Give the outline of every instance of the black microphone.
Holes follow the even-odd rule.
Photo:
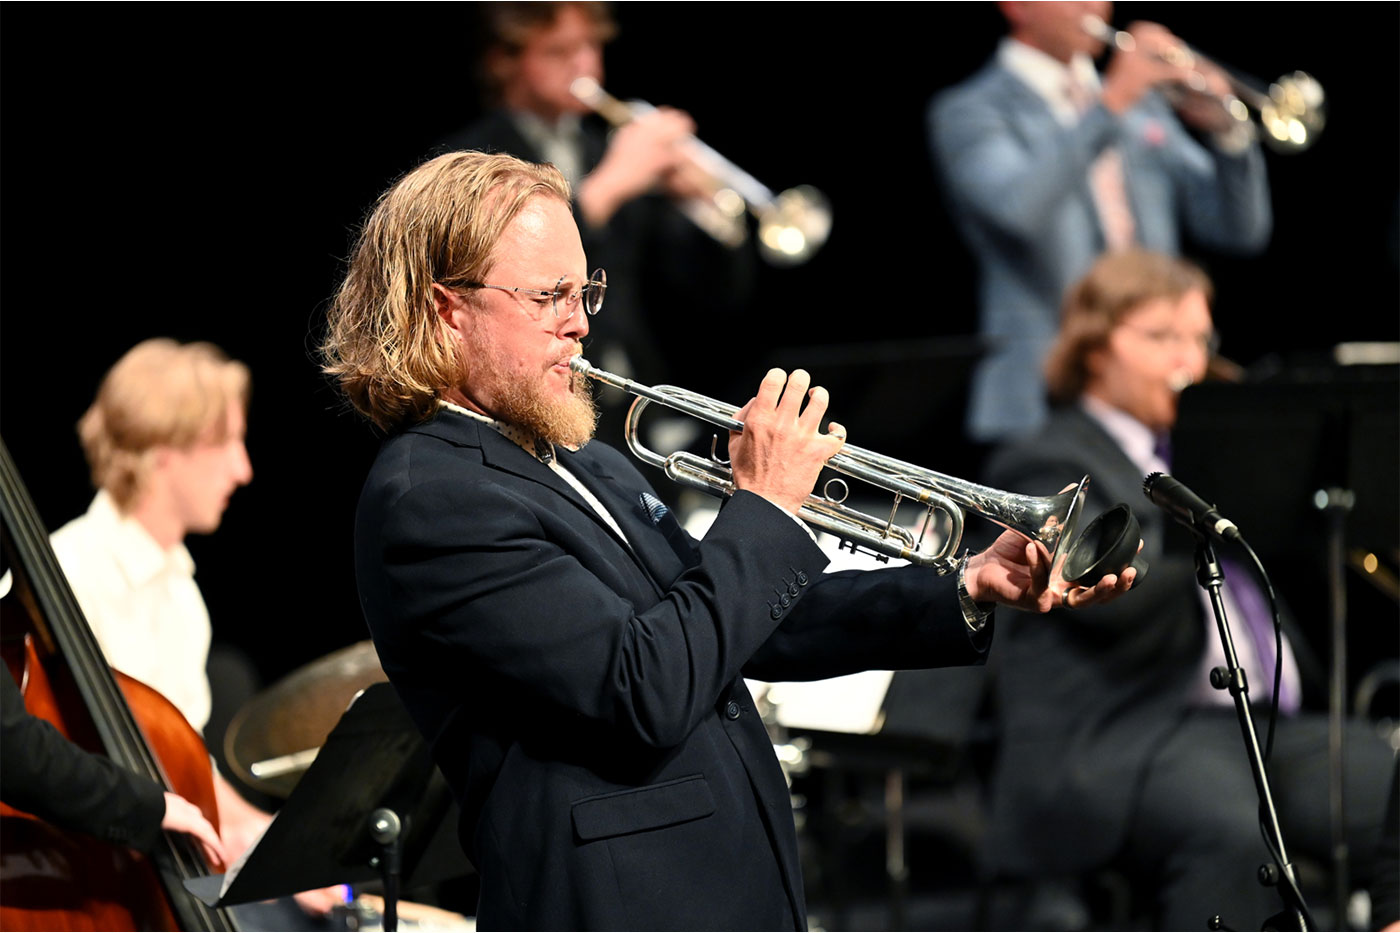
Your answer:
[[[1205,502],[1185,485],[1168,474],[1153,472],[1145,478],[1143,484],[1144,492],[1152,502],[1179,522],[1193,529],[1231,540],[1241,540],[1241,535],[1236,525],[1221,515],[1216,507]]]

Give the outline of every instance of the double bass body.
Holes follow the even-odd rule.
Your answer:
[[[119,765],[147,777],[195,804],[214,827],[218,825],[210,759],[200,736],[169,701],[148,686],[109,669],[48,544],[47,536],[5,447],[0,442],[0,517],[5,563],[15,578],[11,593],[0,602],[0,642],[9,671],[23,692],[26,711],[47,721],[82,749],[105,754]],[[152,857],[59,828],[0,803],[0,930],[121,930],[236,929],[227,911],[209,909],[182,889],[184,879],[209,873],[196,843],[181,834],[165,833]]]

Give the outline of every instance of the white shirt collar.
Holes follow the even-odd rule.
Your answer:
[[[1023,82],[1045,101],[1057,118],[1063,123],[1077,123],[1078,115],[1067,91],[1067,83],[1072,80],[1097,92],[1100,82],[1092,60],[1085,54],[1077,53],[1067,65],[1044,52],[1007,36],[1001,40],[996,53],[999,64]]]
[[[519,427],[471,410],[443,399],[438,399],[439,406],[472,418],[489,426],[508,439],[512,441],[543,463],[550,464],[555,460],[553,445]]]
[[[576,114],[563,114],[554,122],[546,121],[536,114],[526,111],[509,111],[509,117],[518,132],[539,151],[546,161],[553,163],[565,175],[571,186],[576,186],[582,174],[582,150],[581,117]]]
[[[1110,435],[1133,463],[1144,475],[1154,472],[1169,472],[1168,466],[1155,452],[1156,436],[1152,430],[1129,414],[1087,394],[1080,396],[1079,406]]]
[[[99,490],[86,512],[90,521],[107,529],[108,538],[115,543],[111,551],[122,572],[134,586],[143,584],[168,571],[192,578],[196,565],[182,542],[169,549],[162,548],[138,520],[121,512],[112,498],[105,490]]]

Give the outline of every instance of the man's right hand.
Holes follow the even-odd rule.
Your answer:
[[[1200,78],[1185,45],[1164,27],[1154,23],[1137,22],[1130,25],[1127,30],[1133,37],[1135,45],[1132,49],[1115,51],[1104,74],[1101,99],[1106,109],[1120,115],[1135,105],[1150,90],[1157,86],[1173,84],[1187,86]]]
[[[810,388],[810,376],[803,370],[795,370],[790,376],[781,369],[772,369],[766,374],[755,397],[737,413],[736,418],[744,423],[743,432],[731,432],[729,452],[736,487],[756,494],[796,515],[811,493],[822,467],[845,443],[845,428],[834,422],[829,425],[829,433],[821,433],[821,422],[830,401],[825,388]]]
[[[680,177],[687,160],[685,146],[694,132],[694,122],[684,112],[670,108],[660,108],[639,116],[614,132],[602,161],[579,185],[577,198],[583,218],[592,226],[602,226],[624,204],[660,186],[665,187],[673,177]]]

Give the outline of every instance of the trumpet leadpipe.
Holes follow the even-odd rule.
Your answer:
[[[946,573],[958,566],[954,556],[961,541],[965,510],[1044,544],[1056,568],[1062,563],[1067,547],[1075,538],[1089,477],[1056,496],[1036,497],[1006,492],[947,475],[847,444],[826,463],[831,470],[860,480],[894,495],[894,505],[887,517],[871,516],[843,504],[846,496],[813,492],[798,514],[812,526],[830,532],[845,545],[864,548],[885,560],[893,556]],[[595,367],[582,357],[574,357],[569,364],[575,373],[636,395],[626,421],[626,441],[634,456],[663,470],[672,480],[721,497],[733,494],[735,485],[731,468],[712,453],[709,460],[681,450],[664,456],[640,442],[639,420],[647,405],[654,402],[732,431],[743,431],[737,407],[673,386],[647,386]],[[916,503],[928,511],[916,534],[895,522],[899,507],[904,502]],[[925,539],[932,511],[944,513],[950,528],[936,544],[927,545]]]
[[[769,187],[692,134],[682,141],[685,158],[710,182],[712,189],[705,196],[677,200],[677,207],[709,236],[728,247],[737,247],[748,238],[745,213],[752,213],[758,221],[758,245],[760,254],[773,265],[788,266],[803,263],[823,245],[831,233],[831,207],[822,192],[804,184],[775,194]],[[656,108],[642,101],[624,102],[607,93],[595,79],[583,75],[571,82],[570,93],[617,128]]]
[[[1190,70],[1185,82],[1190,91],[1216,99],[1227,113],[1242,124],[1250,123],[1255,116],[1264,142],[1277,151],[1287,153],[1302,151],[1315,142],[1326,123],[1326,96],[1319,82],[1306,72],[1298,71],[1283,76],[1263,89],[1263,82],[1241,76],[1232,69],[1201,54],[1184,42],[1154,54],[1158,60]],[[1081,29],[1087,34],[1122,52],[1134,52],[1138,47],[1133,34],[1114,28],[1096,15],[1086,14],[1081,21]],[[1213,93],[1205,76],[1195,65],[1198,61],[1209,61],[1224,75],[1230,93]]]

